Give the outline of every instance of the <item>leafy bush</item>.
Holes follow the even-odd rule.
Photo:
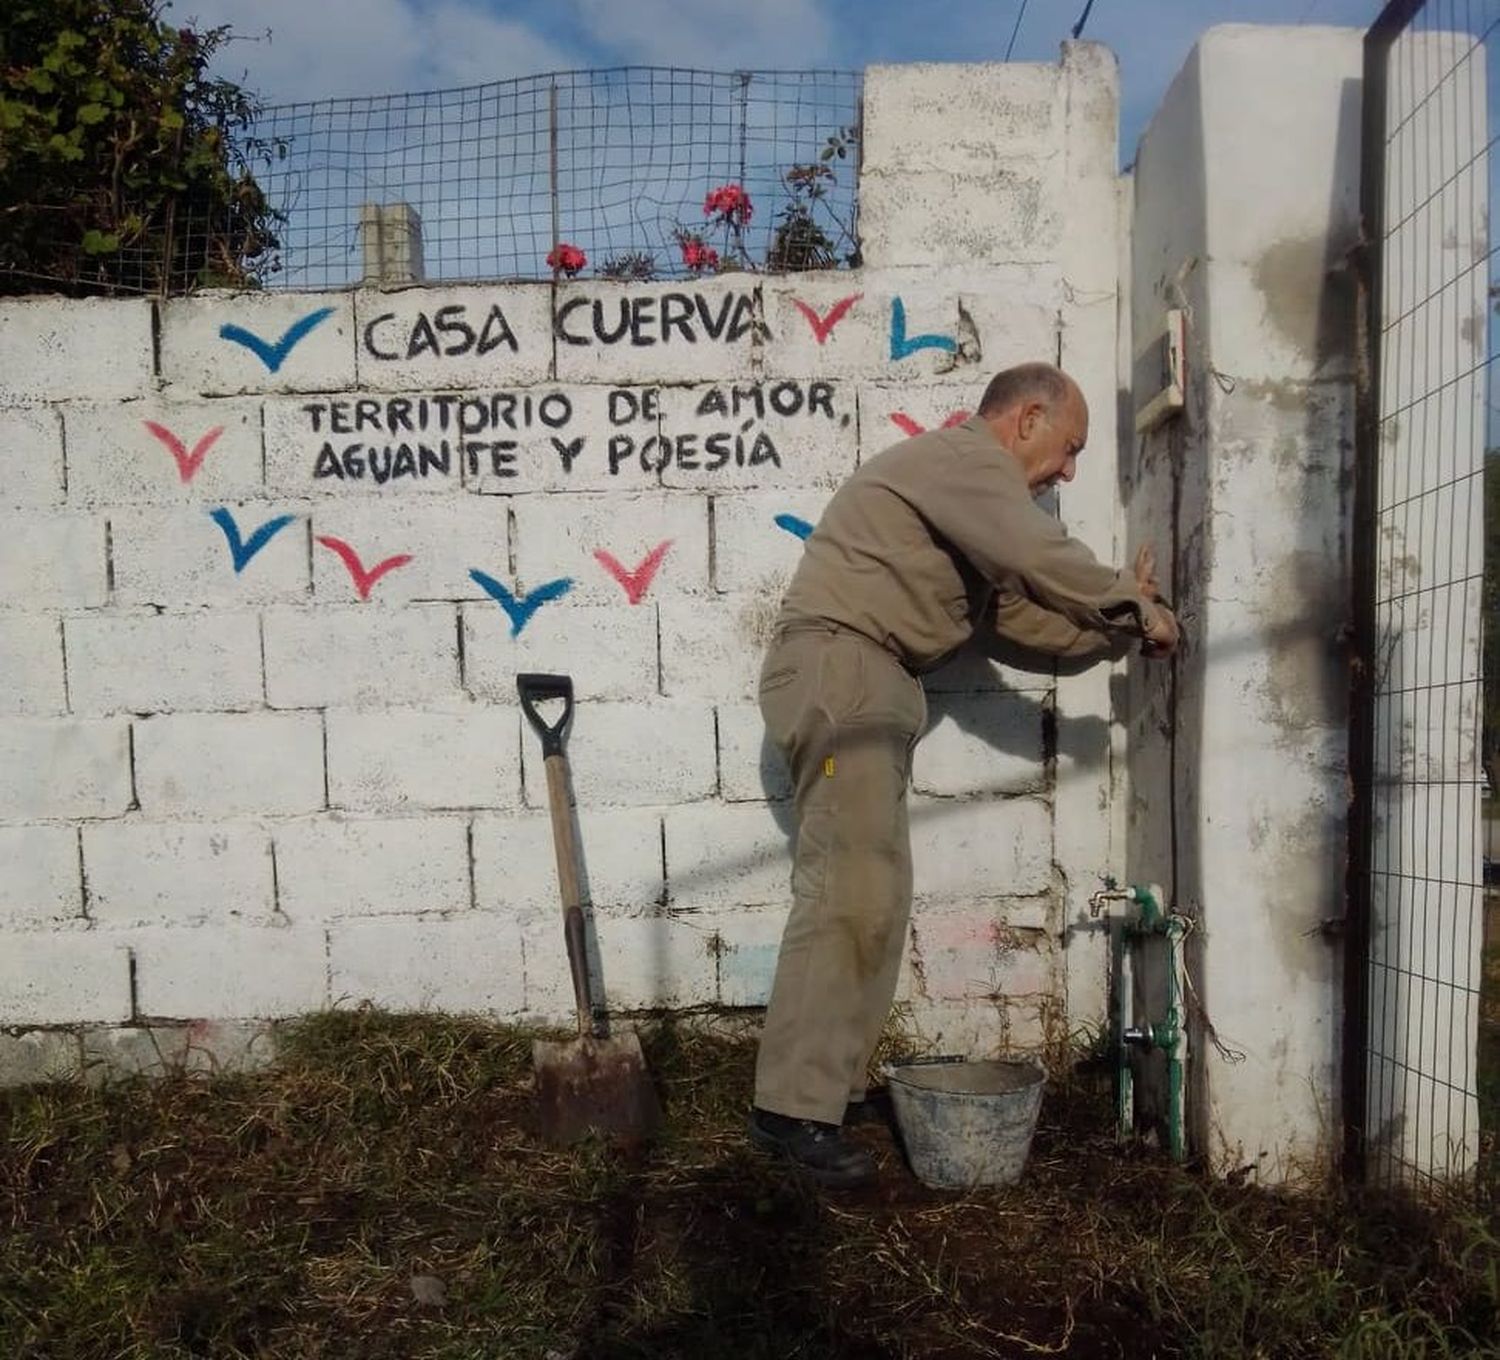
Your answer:
[[[249,169],[245,156],[268,149],[247,136],[259,106],[238,84],[208,76],[208,62],[229,37],[227,28],[176,27],[163,22],[161,0],[5,0],[0,13],[0,294],[31,291],[42,285],[77,295],[129,290],[180,291],[203,285],[254,285],[276,267],[278,214],[271,208]]]

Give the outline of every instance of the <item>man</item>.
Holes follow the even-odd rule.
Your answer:
[[[905,440],[864,464],[836,493],[811,537],[786,595],[762,672],[758,697],[769,734],[791,765],[798,828],[792,881],[794,904],[787,923],[758,1057],[751,1138],[829,1186],[857,1186],[874,1176],[872,1159],[840,1131],[847,1104],[864,1096],[865,1072],[892,1004],[909,919],[912,879],[905,795],[913,747],[925,724],[927,703],[917,675],[942,663],[988,619],[1003,637],[1058,655],[1104,654],[1119,640],[1140,639],[1148,655],[1167,656],[1178,642],[1176,619],[1157,599],[1150,550],[1143,550],[1134,573],[1103,566],[1032,499],[1037,492],[1072,478],[1088,433],[1088,408],[1076,383],[1050,364],[1027,364],[1001,372],[988,385],[976,416],[955,427]]]

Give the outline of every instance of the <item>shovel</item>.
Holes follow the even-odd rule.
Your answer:
[[[553,1144],[569,1144],[595,1132],[626,1142],[642,1142],[654,1132],[660,1120],[660,1110],[637,1035],[629,1032],[611,1036],[606,1013],[592,1002],[569,771],[563,744],[574,708],[572,680],[567,676],[523,674],[517,676],[519,697],[527,719],[541,738],[564,921],[564,935],[577,1012],[579,1035],[572,1041],[535,1041],[533,1051],[542,1135]],[[556,722],[548,725],[535,705],[550,700],[563,700],[563,710]]]

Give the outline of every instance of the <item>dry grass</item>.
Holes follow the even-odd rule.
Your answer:
[[[844,1197],[807,1190],[746,1147],[740,1132],[754,1051],[746,1041],[666,1026],[647,1036],[647,1052],[668,1109],[669,1129],[660,1145],[632,1159],[595,1145],[564,1154],[541,1148],[531,1132],[529,1035],[478,1023],[363,1012],[317,1016],[288,1032],[280,1069],[252,1077],[134,1082],[103,1090],[40,1088],[0,1095],[0,1354],[8,1358],[403,1357],[539,1360],[684,1357],[757,1358],[1066,1356],[1416,1356],[1492,1354],[1500,1326],[1500,1266],[1493,1215],[1277,1196],[1207,1182],[1107,1137],[1107,1095],[1094,1077],[1079,1077],[1050,1093],[1026,1182],[1013,1190],[957,1196],[926,1191],[911,1180],[885,1130],[870,1132],[885,1173],[878,1189]]]

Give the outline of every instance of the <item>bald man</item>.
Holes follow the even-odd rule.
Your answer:
[[[1103,565],[1032,498],[1073,475],[1088,437],[1088,408],[1076,382],[1049,364],[1027,364],[1001,372],[990,381],[976,415],[958,426],[905,440],[865,463],[839,488],[810,537],[782,607],[760,677],[759,698],[768,733],[791,767],[797,825],[792,898],[758,1056],[750,1137],[824,1185],[861,1185],[875,1174],[869,1154],[841,1132],[847,1106],[865,1095],[865,1072],[893,1001],[910,913],[912,876],[905,797],[913,749],[927,718],[920,675],[944,662],[982,626],[1033,649],[1074,657],[1108,654],[1120,640],[1140,640],[1147,655],[1166,657],[1177,644],[1177,622],[1157,596],[1149,548],[1130,572]]]

